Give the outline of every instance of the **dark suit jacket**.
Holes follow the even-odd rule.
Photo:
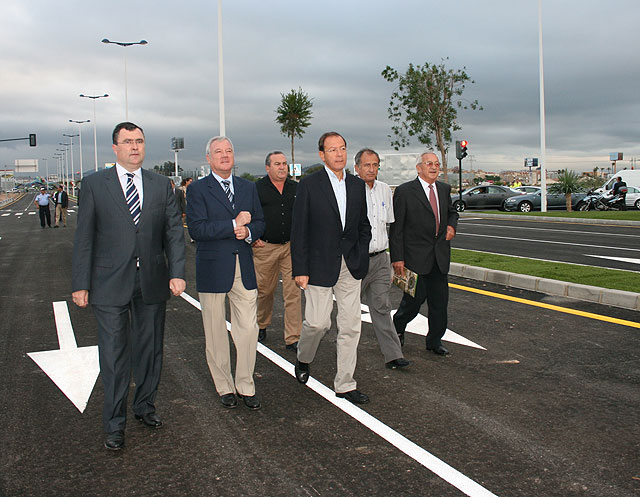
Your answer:
[[[291,239],[291,247],[293,276],[309,276],[309,284],[317,286],[332,287],[338,280],[342,256],[347,266],[354,279],[363,279],[367,275],[369,261],[368,250],[371,234],[371,230],[367,215],[365,184],[360,178],[345,173],[347,203],[345,227],[343,231],[336,199],[327,171],[324,169],[302,179],[297,189],[293,212]]]
[[[61,201],[59,202],[57,201],[58,197],[58,194],[57,190],[53,195],[54,203],[56,205],[61,204],[62,209],[63,208],[67,208],[68,206],[68,196],[67,194],[63,189],[62,194]]]
[[[251,222],[247,225],[250,230],[252,241],[256,240],[262,236],[265,226],[263,214],[255,184],[247,180],[234,176],[233,179],[235,208],[233,210],[222,185],[210,174],[204,178],[191,184],[187,190],[187,222],[190,235],[197,242],[196,259],[196,283],[198,292],[215,293],[227,293],[232,289],[235,272],[235,258],[238,254],[243,285],[249,290],[257,288],[251,245],[247,241],[236,239],[232,221],[242,211],[248,211],[251,215]]]
[[[143,190],[143,202],[141,216],[137,228],[134,223],[118,178],[116,166],[98,172],[84,178],[82,184],[83,204],[79,208],[73,253],[72,274],[72,291],[89,290],[89,303],[103,305],[125,305],[130,301],[133,293],[136,273],[136,257],[139,257],[139,272],[143,299],[146,304],[153,304],[165,301],[170,297],[169,278],[184,278],[185,255],[183,230],[174,195],[168,178],[147,170],[142,170]]]
[[[404,261],[406,267],[419,274],[426,274],[430,273],[435,262],[442,273],[447,274],[450,266],[450,242],[446,240],[446,230],[448,225],[456,229],[459,216],[452,204],[450,196],[450,185],[436,180],[436,187],[439,204],[439,228],[437,238],[435,234],[435,216],[428,199],[418,178],[397,187],[394,194],[394,212],[395,220],[390,229],[390,250],[392,262]]]

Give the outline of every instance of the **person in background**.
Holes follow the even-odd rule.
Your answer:
[[[266,328],[271,325],[274,295],[278,281],[278,276],[282,274],[282,281],[284,305],[284,338],[287,349],[296,351],[302,325],[301,293],[292,276],[292,269],[290,243],[291,223],[297,183],[288,178],[288,163],[284,154],[278,150],[267,154],[265,162],[266,175],[255,183],[264,215],[266,226],[264,234],[253,243],[253,252],[258,288],[258,306],[257,317],[259,329],[258,341],[263,342],[266,337]]]
[[[50,201],[50,195],[46,191],[45,187],[42,187],[39,194],[35,197],[34,204],[38,207],[39,211],[39,217],[41,226],[44,230],[45,226],[45,221],[49,228],[51,228],[51,217],[49,205]]]
[[[67,193],[63,189],[63,187],[60,183],[57,187],[57,191],[54,195],[55,213],[55,228],[59,228],[59,222],[62,221],[64,227],[66,227],[67,212],[68,204],[68,197]]]

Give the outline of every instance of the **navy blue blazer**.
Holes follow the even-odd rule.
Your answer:
[[[237,254],[239,259],[243,285],[249,290],[257,288],[251,245],[245,240],[239,240],[235,237],[232,220],[242,211],[248,211],[251,215],[251,222],[247,225],[251,233],[252,240],[257,240],[264,232],[265,224],[262,210],[255,184],[247,180],[233,176],[234,194],[234,205],[233,209],[221,185],[210,173],[204,178],[191,184],[187,190],[187,200],[186,209],[188,229],[192,239],[197,242],[196,257],[196,286],[198,292],[215,293],[227,293],[232,289],[235,273],[235,259]]]
[[[338,280],[342,256],[347,266],[354,279],[362,279],[367,275],[369,261],[368,250],[371,237],[371,229],[367,215],[365,184],[361,179],[345,172],[346,192],[347,199],[345,228],[342,228],[338,206],[328,174],[324,169],[302,179],[297,189],[293,212],[291,236],[291,248],[293,276],[309,276],[309,284],[317,286],[332,287]]]

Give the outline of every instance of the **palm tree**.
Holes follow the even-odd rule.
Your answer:
[[[584,188],[583,180],[577,172],[566,170],[559,170],[558,181],[549,187],[549,192],[556,194],[565,193],[565,198],[567,211],[572,211],[571,198],[571,194],[582,191]]]
[[[294,137],[302,138],[306,128],[310,126],[312,100],[300,87],[297,91],[292,89],[288,94],[281,94],[282,99],[280,104],[276,110],[277,114],[275,121],[281,125],[280,129],[282,134],[291,138],[291,162],[295,165],[294,154]]]

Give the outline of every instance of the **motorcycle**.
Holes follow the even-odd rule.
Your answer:
[[[582,211],[597,210],[601,211],[614,210],[625,210],[625,198],[627,191],[627,187],[623,187],[618,190],[618,193],[614,195],[609,192],[599,193],[595,193],[592,189],[577,205],[575,210]]]

